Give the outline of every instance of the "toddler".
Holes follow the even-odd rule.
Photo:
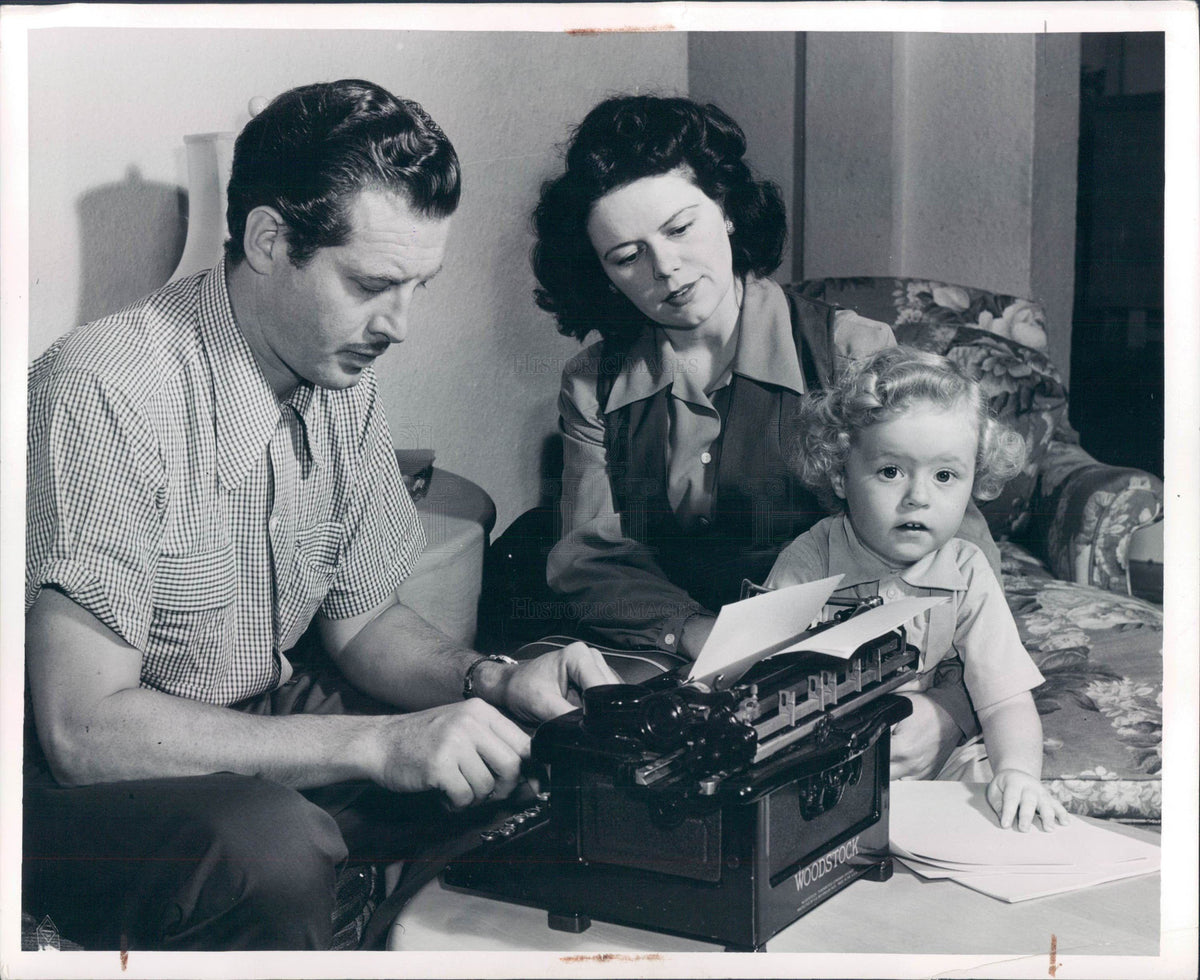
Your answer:
[[[948,599],[906,625],[909,643],[921,650],[917,676],[900,689],[917,701],[933,684],[935,666],[947,658],[961,657],[964,682],[976,714],[989,764],[987,798],[1004,826],[1028,830],[1037,815],[1047,831],[1068,820],[1066,812],[1041,783],[1042,728],[1030,691],[1044,680],[1022,644],[998,580],[979,548],[955,536],[971,497],[993,498],[1023,464],[1026,449],[1020,436],[991,417],[981,387],[941,356],[893,346],[851,368],[837,384],[804,400],[792,457],[802,479],[842,514],[822,520],[781,552],[765,584],[777,588],[844,573],[837,596],[880,594],[886,600],[909,596],[945,595]]]

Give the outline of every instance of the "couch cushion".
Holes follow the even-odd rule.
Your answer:
[[[1162,702],[1162,609],[1144,601],[1053,578],[1033,556],[1011,542],[1001,543],[1004,589],[1022,640],[1046,679],[1033,693],[1043,726],[1044,749],[1043,778],[1068,811],[1096,817],[1152,821],[1161,820]]]
[[[1029,453],[1024,471],[1008,483],[997,499],[978,503],[995,538],[1019,534],[1029,524],[1032,500],[1041,464],[1053,440],[1078,441],[1067,420],[1067,393],[1059,373],[1042,350],[1046,342],[1044,313],[1037,303],[1017,297],[927,280],[861,278],[810,280],[800,285],[804,294],[853,309],[859,313],[892,324],[899,343],[945,355],[967,373],[979,379],[997,416],[1024,436]]]

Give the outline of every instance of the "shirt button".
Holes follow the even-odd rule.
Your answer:
[[[712,457],[711,452],[705,451],[700,454],[700,459],[703,464],[708,464],[712,462]]]
[[[670,645],[675,645],[676,637],[674,633],[667,633],[663,638],[665,644]]]

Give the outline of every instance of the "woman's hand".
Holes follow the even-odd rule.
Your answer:
[[[1000,817],[1000,827],[1007,829],[1016,821],[1016,829],[1025,833],[1031,828],[1035,815],[1040,816],[1043,829],[1052,832],[1058,824],[1066,825],[1070,819],[1064,808],[1049,792],[1039,779],[1025,772],[1015,769],[1003,769],[996,773],[986,790],[987,800]]]
[[[677,646],[680,653],[693,661],[697,659],[707,640],[715,624],[715,617],[704,613],[698,613],[692,615],[685,620]]]
[[[476,674],[479,691],[485,699],[526,721],[541,722],[579,707],[582,690],[594,685],[622,683],[620,678],[607,664],[600,653],[582,642],[576,641],[560,649],[544,654],[536,659],[509,665],[490,662],[481,665]]]

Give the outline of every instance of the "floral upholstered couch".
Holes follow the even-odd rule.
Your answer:
[[[1067,419],[1067,393],[1060,375],[1046,355],[1045,314],[1038,303],[976,289],[921,280],[875,279],[809,280],[797,286],[805,295],[831,302],[893,325],[899,342],[943,354],[982,381],[994,411],[1024,436],[1030,453],[1024,472],[1007,486],[1001,497],[980,506],[1001,549],[1003,586],[1024,643],[1047,680],[1034,693],[1044,730],[1044,779],[1069,811],[1095,816],[1136,821],[1157,821],[1161,818],[1162,672],[1162,607],[1129,594],[1126,555],[1131,532],[1162,517],[1163,487],[1159,478],[1139,470],[1102,465],[1083,450]]]

